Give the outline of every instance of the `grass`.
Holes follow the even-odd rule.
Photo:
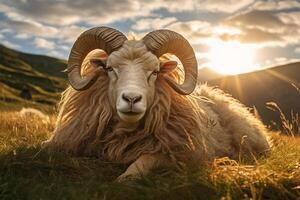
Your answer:
[[[92,157],[73,157],[61,154],[50,155],[40,149],[41,142],[49,138],[54,128],[55,116],[51,114],[49,123],[33,118],[23,118],[15,111],[2,110],[0,117],[0,199],[130,199],[251,199],[296,199],[300,197],[300,138],[284,136],[273,134],[274,147],[268,157],[258,159],[255,165],[242,164],[227,158],[219,159],[196,170],[188,170],[176,171],[172,169],[158,169],[143,179],[135,182],[119,183],[115,182],[116,177],[124,171],[127,167],[112,163],[108,163]]]

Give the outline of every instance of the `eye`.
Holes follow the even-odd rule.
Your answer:
[[[158,70],[153,70],[155,71],[152,71],[150,75],[149,75],[147,79],[148,83],[149,83],[149,82],[152,76],[153,77],[157,77],[157,76],[159,72]]]
[[[113,71],[113,67],[108,66],[104,68],[107,72],[109,72]]]
[[[157,76],[159,72],[158,70],[154,70],[151,74],[152,75]]]
[[[118,74],[114,68],[110,66],[106,66],[105,68],[104,66],[104,70],[108,73],[106,74],[109,74],[116,78],[117,79],[118,78]]]

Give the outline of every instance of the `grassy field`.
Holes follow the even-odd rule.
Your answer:
[[[299,115],[289,121],[282,113],[281,119],[283,126],[281,130],[290,137],[273,134],[274,147],[268,157],[258,159],[254,165],[245,164],[224,158],[216,160],[196,170],[189,169],[178,171],[171,169],[158,169],[148,176],[136,182],[117,183],[115,180],[127,167],[111,163],[103,162],[97,158],[87,157],[72,157],[68,155],[60,154],[51,155],[41,150],[41,142],[49,138],[54,128],[56,110],[55,105],[60,97],[60,93],[67,86],[65,74],[59,72],[67,66],[65,61],[44,56],[27,54],[10,49],[0,45],[0,199],[109,199],[198,199],[300,199],[300,139],[293,136],[300,133]],[[18,111],[24,107],[36,108],[49,114],[49,120],[45,121],[35,118],[21,117]],[[30,101],[19,97],[24,85],[31,91],[33,97]],[[280,111],[279,107],[273,106],[274,111]],[[290,95],[280,95],[286,98]],[[285,104],[294,107],[294,105]]]
[[[257,160],[255,165],[242,164],[226,158],[221,159],[202,167],[198,170],[187,170],[177,171],[170,169],[159,169],[141,180],[135,182],[117,183],[115,180],[127,167],[111,163],[102,162],[96,158],[86,157],[72,157],[61,154],[51,155],[41,150],[40,144],[49,137],[54,128],[55,116],[51,114],[49,121],[21,117],[18,112],[2,110],[0,117],[0,199],[251,199],[296,199],[300,197],[300,138],[274,135],[274,147],[270,154],[267,158],[261,158]]]

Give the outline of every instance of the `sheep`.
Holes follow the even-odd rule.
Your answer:
[[[35,118],[41,120],[42,123],[49,123],[50,121],[50,117],[45,114],[41,112],[41,111],[34,108],[23,108],[19,111],[19,115],[24,118]]]
[[[154,168],[164,166],[175,166],[192,164],[196,165],[222,157],[237,159],[242,156],[246,158],[264,154],[271,148],[267,136],[268,132],[260,120],[254,117],[247,108],[236,100],[219,89],[212,88],[204,84],[197,84],[197,63],[193,49],[187,40],[178,33],[168,30],[157,30],[149,33],[141,40],[129,40],[120,32],[114,29],[106,27],[96,27],[81,34],[72,47],[69,58],[67,72],[70,85],[62,94],[56,126],[53,136],[44,144],[45,148],[57,151],[61,150],[77,155],[96,155],[101,159],[129,165],[126,171],[117,178],[120,181],[145,175]],[[178,57],[181,63],[166,59],[165,53],[170,53]]]

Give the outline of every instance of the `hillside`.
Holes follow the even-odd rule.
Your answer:
[[[271,124],[271,121],[280,122],[279,115],[278,113],[266,108],[266,102],[275,102],[282,110],[289,117],[292,109],[294,113],[300,113],[300,94],[292,84],[293,84],[300,89],[300,62],[284,65],[275,67],[259,71],[243,74],[232,76],[228,76],[208,81],[209,85],[217,86],[231,94],[249,107],[256,107],[263,120],[267,124]]]
[[[199,82],[203,82],[219,78],[223,77],[223,75],[207,67],[203,67],[205,68],[200,68],[198,71],[198,80]]]
[[[66,61],[46,56],[29,54],[16,51],[0,45],[0,104],[7,104],[8,102],[15,103],[22,103],[26,102],[26,99],[37,103],[49,104],[52,105],[56,103],[59,98],[59,94],[66,86],[66,80],[65,75],[61,71],[66,68]],[[30,93],[29,97],[25,95],[20,96],[22,91],[26,93]]]

